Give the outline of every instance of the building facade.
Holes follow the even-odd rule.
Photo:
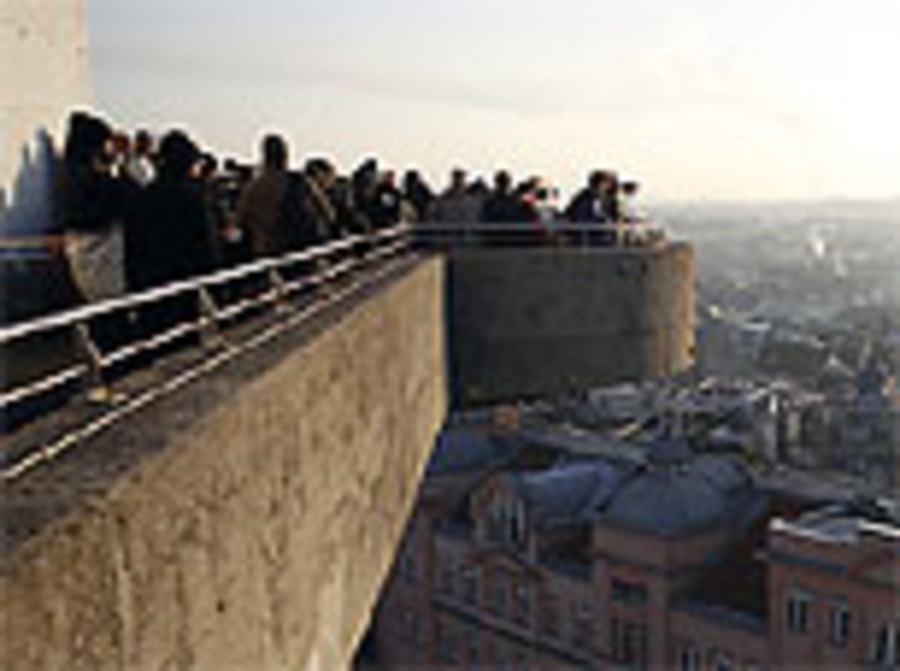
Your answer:
[[[375,617],[369,639],[371,658],[381,668],[470,668],[637,669],[664,668],[725,671],[784,668],[895,668],[900,661],[897,635],[900,613],[900,509],[891,501],[855,501],[835,492],[831,498],[775,487],[731,457],[693,454],[677,441],[660,441],[635,459],[587,458],[517,440],[515,432],[450,428],[437,448],[416,509]]]

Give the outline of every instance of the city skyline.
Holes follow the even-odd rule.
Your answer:
[[[347,169],[371,153],[398,167],[419,166],[441,187],[450,166],[461,164],[483,174],[504,166],[519,174],[541,172],[568,191],[579,184],[587,168],[610,166],[644,181],[648,198],[668,200],[744,200],[896,197],[900,180],[899,96],[889,85],[892,64],[899,62],[900,6],[887,0],[872,0],[854,9],[796,0],[788,6],[766,0],[737,8],[699,0],[671,6],[655,0],[628,4],[507,2],[407,3],[395,0],[374,3],[271,0],[250,9],[232,0],[193,3],[93,0],[88,7],[97,106],[123,126],[187,127],[212,149],[250,159],[262,132],[279,129],[292,139],[296,157],[326,153]]]

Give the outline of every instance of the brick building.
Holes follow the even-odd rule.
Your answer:
[[[896,668],[900,661],[900,508],[892,501],[859,501],[838,491],[826,495],[776,486],[729,457],[693,454],[677,441],[664,440],[641,450],[603,450],[592,456],[528,442],[515,431],[496,432],[483,425],[450,427],[436,446],[424,486],[370,632],[366,651],[379,668],[489,667],[588,668],[665,668],[725,671],[776,668]]]

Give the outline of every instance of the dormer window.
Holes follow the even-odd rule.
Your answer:
[[[463,598],[466,603],[474,605],[478,602],[479,586],[479,568],[476,566],[470,566],[464,569],[462,577],[463,593]]]
[[[526,531],[525,527],[524,510],[520,500],[510,497],[499,497],[491,505],[487,513],[486,526],[486,537],[489,542],[513,548],[521,546],[525,539]]]

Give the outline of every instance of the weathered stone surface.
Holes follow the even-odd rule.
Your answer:
[[[289,333],[267,351],[249,355],[233,369],[215,373],[80,448],[94,454],[74,455],[37,476],[27,491],[4,490],[4,501],[16,502],[17,514],[42,505],[42,492],[53,492],[53,506],[60,507],[53,477],[66,480],[77,466],[103,480],[89,460],[123,451],[133,457],[133,467],[73,499],[71,511],[6,549],[0,576],[0,669],[343,669],[365,627],[412,501],[428,451],[445,413],[441,259],[417,262],[408,272],[333,316],[315,333]]]
[[[486,249],[456,250],[449,255],[449,311],[455,402],[462,405],[575,391],[622,381],[662,376],[685,370],[694,358],[694,259],[691,247],[677,243],[654,249],[570,248]]]

